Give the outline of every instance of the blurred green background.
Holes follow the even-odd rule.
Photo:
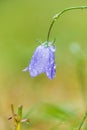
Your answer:
[[[61,16],[59,20],[55,23],[51,33],[50,40],[56,39],[56,64],[57,68],[56,77],[52,81],[47,78],[45,74],[42,74],[35,78],[31,78],[28,73],[21,72],[28,65],[33,53],[35,49],[39,44],[38,40],[43,42],[46,40],[48,29],[52,20],[53,16],[60,11],[68,7],[74,6],[87,5],[87,1],[85,0],[51,0],[14,0],[16,1],[10,0],[0,0],[0,130],[10,130],[14,129],[13,123],[7,120],[10,114],[11,116],[10,104],[13,103],[16,110],[19,104],[23,104],[23,115],[29,117],[32,125],[24,125],[22,129],[28,130],[26,129],[35,130],[66,130],[71,129],[73,130],[77,129],[86,109],[86,104],[87,98],[86,100],[87,91],[86,87],[87,83],[86,79],[87,75],[87,58],[86,60],[87,54],[87,10],[75,10],[65,13],[65,15]],[[87,129],[85,124],[85,130]]]

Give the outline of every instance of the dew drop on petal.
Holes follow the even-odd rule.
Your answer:
[[[52,52],[56,52],[54,51],[56,50],[54,46],[51,46],[50,49]]]
[[[56,69],[56,65],[54,65],[54,69]]]
[[[30,70],[30,75],[31,77],[35,77],[39,74],[38,73],[34,68],[31,72]]]

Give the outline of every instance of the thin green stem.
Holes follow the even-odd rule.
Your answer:
[[[78,130],[82,130],[81,129],[87,117],[87,112],[86,112],[82,120],[82,122],[81,122],[79,127]]]
[[[81,9],[87,9],[87,6],[79,6],[77,7],[71,7],[67,8],[55,15],[54,16],[49,28],[47,37],[47,41],[49,41],[50,34],[53,26],[55,22],[61,15],[70,10]]]

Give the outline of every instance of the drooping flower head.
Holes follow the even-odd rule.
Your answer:
[[[49,79],[53,79],[55,76],[56,71],[55,58],[55,48],[53,44],[52,46],[52,42],[46,42],[37,47],[32,57],[30,64],[29,63],[28,67],[27,67],[22,71],[26,71],[24,72],[28,71],[30,72],[30,76],[32,77],[36,77],[38,75],[42,73],[46,73],[46,74]]]

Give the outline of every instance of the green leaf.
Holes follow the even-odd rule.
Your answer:
[[[71,116],[72,118],[74,113],[73,112],[62,107],[56,106],[58,105],[48,104],[44,104],[42,108],[43,114],[49,118],[57,119],[64,120],[70,120]]]

